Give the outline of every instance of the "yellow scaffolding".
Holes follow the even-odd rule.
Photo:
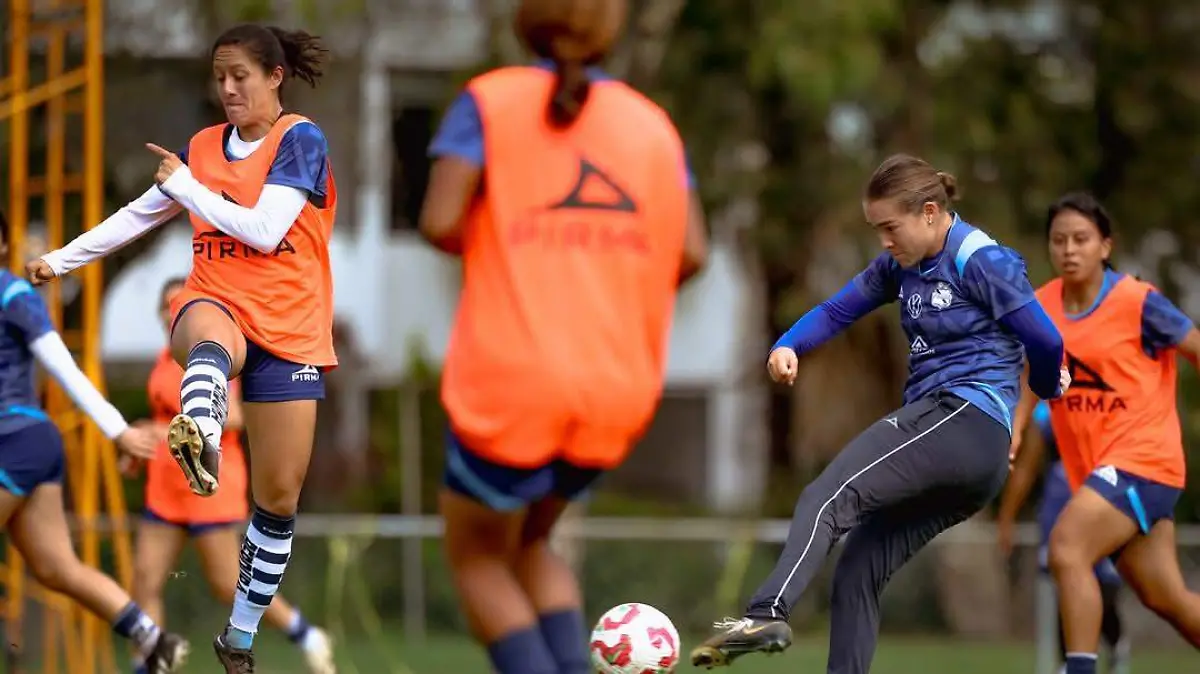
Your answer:
[[[6,57],[0,73],[0,125],[6,127],[8,143],[8,214],[10,222],[10,268],[21,274],[29,252],[27,233],[31,205],[42,205],[46,250],[60,247],[65,240],[101,221],[104,206],[103,187],[103,0],[0,0],[6,7]],[[110,627],[60,596],[44,591],[28,579],[24,563],[10,544],[1,576],[4,586],[4,611],[10,672],[28,671],[29,660],[40,660],[43,673],[95,674],[117,671]],[[109,541],[121,583],[129,588],[132,578],[132,555],[120,474],[113,448],[93,424],[84,421],[61,389],[47,381],[46,406],[63,433],[67,456],[67,477],[78,527],[76,545],[83,562],[98,567],[103,543],[100,516],[107,513],[112,524]],[[81,272],[81,297],[64,309],[60,284],[50,284],[48,302],[54,320],[87,376],[104,390],[99,346],[102,269],[92,264]],[[24,648],[25,614],[30,600],[43,605],[42,648]],[[29,143],[32,137],[45,138],[45,156],[34,161]],[[43,175],[32,175],[35,167],[43,167]]]

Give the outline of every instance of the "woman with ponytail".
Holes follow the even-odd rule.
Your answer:
[[[311,119],[285,112],[281,92],[292,78],[316,86],[325,52],[317,36],[247,23],[219,35],[211,51],[212,73],[228,122],[199,131],[182,152],[174,153],[153,144],[146,145],[159,159],[154,186],[136,200],[63,247],[28,264],[27,271],[34,284],[45,283],[108,254],[186,210],[194,227],[191,272],[171,305],[171,351],[185,371],[180,386],[181,413],[169,423],[168,448],[196,494],[209,497],[217,492],[230,379],[241,377],[244,421],[250,447],[250,482],[254,504],[250,524],[239,555],[239,576],[228,627],[217,636],[213,646],[227,674],[253,674],[255,666],[251,646],[264,612],[276,594],[291,555],[296,512],[312,449],[318,400],[324,397],[323,371],[337,365],[332,339],[333,293],[328,246],[336,214],[337,194],[324,134]]]
[[[499,674],[586,674],[590,671],[580,593],[571,569],[549,548],[549,536],[565,507],[625,459],[656,411],[662,390],[669,328],[678,285],[698,270],[707,254],[703,220],[687,171],[681,139],[665,110],[598,68],[616,41],[626,14],[625,0],[522,0],[516,14],[516,32],[537,60],[532,65],[500,68],[473,79],[449,109],[429,150],[435,161],[420,223],[423,234],[437,247],[463,256],[464,285],[443,372],[442,399],[450,420],[444,488],[440,496],[447,556],[467,619]]]

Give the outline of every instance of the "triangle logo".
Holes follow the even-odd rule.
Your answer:
[[[582,210],[597,210],[630,213],[638,213],[638,206],[631,196],[603,171],[586,159],[581,157],[578,178],[570,193],[561,201],[550,206],[551,210],[567,209]]]
[[[1105,392],[1115,392],[1114,388],[1110,385],[1093,369],[1068,352],[1066,356],[1069,373],[1071,377],[1071,388],[1094,390]]]

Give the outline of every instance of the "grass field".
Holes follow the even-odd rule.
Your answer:
[[[1033,650],[1030,644],[986,644],[922,638],[889,638],[881,643],[871,674],[1033,674]],[[365,642],[341,644],[339,665],[343,674],[490,674],[482,650],[465,639],[454,637],[433,637],[422,647],[404,646],[399,637],[392,643],[375,645]],[[770,657],[746,657],[729,670],[733,674],[816,674],[825,670],[826,641],[824,637],[809,637],[798,642],[786,654]],[[258,640],[258,674],[298,674],[304,671],[302,659],[293,646],[274,634],[265,634]],[[1133,674],[1193,674],[1200,670],[1200,655],[1187,651],[1138,652],[1134,651]],[[191,664],[184,671],[191,673],[212,673],[215,665],[208,641],[203,635],[196,634]],[[676,671],[699,671],[684,663]]]

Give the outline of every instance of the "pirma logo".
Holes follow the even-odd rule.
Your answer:
[[[291,375],[292,382],[316,382],[320,381],[321,374],[319,369],[311,365],[305,365]]]
[[[921,355],[932,352],[932,350],[927,344],[922,336],[918,335],[912,342],[910,348],[910,355]]]

